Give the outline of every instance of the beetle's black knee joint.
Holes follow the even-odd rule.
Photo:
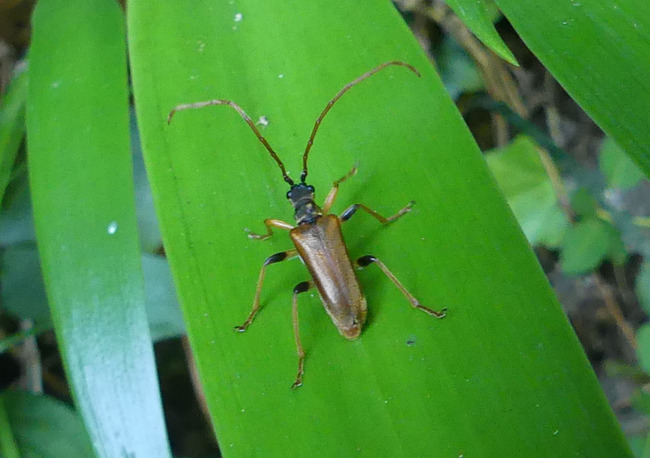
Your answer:
[[[355,213],[359,205],[358,204],[354,204],[343,213],[340,218],[342,221],[346,221],[352,217]]]
[[[305,281],[298,284],[294,287],[293,292],[295,294],[303,293],[309,290],[311,286],[310,282],[309,281]]]
[[[361,267],[365,267],[377,261],[376,257],[372,255],[367,255],[362,257],[357,260],[357,264]]]
[[[279,262],[285,260],[287,257],[287,252],[280,252],[270,256],[265,260],[264,265],[265,266],[269,265],[270,264]]]

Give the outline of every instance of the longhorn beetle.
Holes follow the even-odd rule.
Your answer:
[[[264,223],[268,231],[262,235],[249,233],[247,237],[264,241],[273,235],[273,228],[287,230],[296,248],[274,254],[266,259],[259,274],[252,309],[246,321],[235,329],[243,333],[253,321],[260,308],[260,296],[267,265],[300,256],[310,272],[312,280],[298,283],[293,290],[292,310],[294,334],[298,357],[298,373],[292,389],[302,386],[305,354],[300,340],[297,296],[316,286],[326,310],[341,334],[349,340],[354,340],[360,335],[367,311],[367,305],[342,236],[341,224],[351,218],[359,208],[385,225],[394,221],[410,211],[414,202],[411,202],[392,216],[386,218],[363,204],[353,204],[339,217],[329,212],[337,196],[339,185],[357,172],[356,166],[346,175],[334,182],[321,209],[314,201],[314,187],[306,183],[308,171],[307,160],[317,132],[324,117],[343,94],[354,86],[383,69],[393,65],[407,68],[419,77],[419,73],[412,65],[399,61],[386,62],[363,74],[343,87],[329,102],[316,121],[303,154],[303,168],[300,178],[300,183],[296,184],[287,174],[283,163],[243,109],[230,100],[214,100],[178,105],[169,113],[168,124],[177,111],[216,105],[228,105],[238,112],[268,151],[279,167],[285,182],[291,186],[286,196],[294,208],[297,226],[275,219],[266,219]],[[369,254],[359,258],[353,265],[359,269],[375,263],[403,294],[413,307],[437,318],[444,318],[446,309],[436,311],[422,305],[378,258]]]

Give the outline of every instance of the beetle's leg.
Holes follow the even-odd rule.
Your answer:
[[[339,179],[334,182],[326,198],[322,208],[323,214],[327,214],[331,208],[336,198],[338,190],[339,185],[346,180],[357,173],[357,169],[356,164],[346,175]]]
[[[397,286],[414,308],[419,309],[430,315],[434,316],[437,318],[443,318],[446,314],[446,308],[439,311],[436,311],[420,304],[420,303],[402,284],[395,276],[385,265],[385,264],[375,257],[371,255],[360,257],[355,263],[357,267],[363,268],[373,263],[377,264],[386,276]]]
[[[294,226],[290,224],[280,220],[274,219],[265,219],[264,223],[267,229],[267,233],[263,235],[256,234],[247,229],[243,229],[248,233],[248,237],[252,239],[265,240],[273,235],[273,227],[286,230],[290,230],[294,228]]]
[[[299,320],[297,298],[298,294],[306,292],[314,286],[314,281],[306,281],[300,283],[294,287],[293,294],[292,309],[293,327],[297,353],[299,359],[298,364],[298,371],[296,379],[292,386],[292,389],[296,389],[302,385],[302,379],[304,371],[304,363],[305,353],[300,340],[299,329]]]
[[[252,322],[260,308],[260,296],[266,269],[268,265],[298,256],[296,250],[288,250],[286,251],[277,253],[268,257],[265,261],[261,269],[257,283],[252,310],[245,322],[241,325],[234,328],[240,332],[244,332]]]
[[[400,210],[395,214],[387,218],[382,216],[373,210],[362,204],[353,204],[341,214],[340,218],[343,223],[349,219],[356,213],[357,209],[361,209],[369,214],[385,225],[396,220],[405,214],[411,211],[412,207],[415,202],[411,200],[405,207]]]

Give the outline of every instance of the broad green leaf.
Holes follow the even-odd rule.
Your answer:
[[[67,1],[43,0],[38,3],[33,18],[34,33],[30,56],[30,82],[27,112],[29,167],[37,238],[44,278],[58,340],[75,401],[98,456],[168,456],[168,449],[151,345],[144,307],[144,292],[137,239],[131,161],[128,132],[128,99],[123,16],[117,4],[111,0]],[[83,18],[72,25],[71,18]]]
[[[488,47],[505,60],[514,65],[518,65],[517,60],[499,35],[493,24],[491,16],[489,12],[488,5],[485,0],[446,0],[446,2],[473,33]]]
[[[542,2],[523,2],[519,0],[494,0],[525,43],[567,91],[605,132],[616,141],[646,174],[650,175],[650,84],[650,13],[650,3],[646,0],[546,0]]]
[[[486,157],[488,165],[504,193],[522,229],[532,245],[542,244],[552,247],[559,246],[569,225],[568,221],[560,206],[552,183],[539,157],[536,144],[529,137],[519,136],[511,144],[503,148],[488,153]]]
[[[569,274],[579,274],[591,271],[607,258],[611,259],[617,263],[621,263],[625,257],[625,251],[620,236],[613,226],[607,222],[594,217],[590,217],[578,222],[569,229],[563,241],[561,256],[562,269]]]
[[[25,128],[25,107],[28,83],[27,72],[22,70],[18,75],[15,76],[7,92],[2,99],[2,103],[0,106],[0,201],[1,201],[10,178],[12,169],[19,147],[24,136]]]
[[[224,456],[349,456],[360,452],[368,456],[626,456],[629,452],[612,413],[580,347],[535,258],[488,171],[481,154],[433,68],[391,4],[384,1],[355,2],[199,1],[190,4],[133,0],[129,5],[128,29],[135,102],[145,158],[164,241],[211,416]],[[232,331],[249,313],[259,271],[266,256],[292,247],[287,233],[279,230],[268,242],[247,239],[244,228],[263,232],[263,218],[293,219],[279,170],[238,114],[224,105],[178,113],[170,127],[165,119],[176,104],[220,98],[235,100],[256,121],[265,116],[269,125],[260,127],[295,179],[299,176],[302,152],[317,115],[343,85],[384,61],[404,59],[421,70],[421,80],[399,66],[386,69],[345,94],[324,119],[309,160],[309,178],[321,202],[332,183],[358,162],[359,174],[342,185],[334,213],[358,201],[388,216],[414,198],[414,210],[387,228],[360,213],[343,226],[352,258],[371,253],[382,259],[417,297],[430,306],[450,308],[445,320],[436,320],[410,307],[397,289],[373,266],[358,274],[371,310],[363,335],[353,343],[339,336],[315,294],[299,297],[301,338],[307,353],[304,387],[291,391],[297,364],[291,322],[292,287],[310,277],[297,260],[269,266],[263,290],[261,312],[246,334]]]
[[[599,159],[600,169],[607,179],[608,186],[612,188],[627,189],[634,187],[644,178],[644,174],[623,150],[621,150],[615,142],[609,138],[606,138],[601,147]]]
[[[0,396],[7,411],[7,416],[20,453],[22,458],[35,457],[61,458],[76,457],[94,457],[90,441],[81,420],[73,410],[59,401],[45,395],[37,395],[20,391],[7,391]]]

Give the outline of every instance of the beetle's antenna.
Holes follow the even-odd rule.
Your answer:
[[[266,148],[279,167],[282,173],[284,181],[293,186],[294,182],[287,174],[283,163],[267,141],[261,134],[249,116],[244,111],[244,110],[235,103],[229,100],[223,100],[218,99],[208,101],[179,105],[170,111],[167,119],[167,123],[170,124],[172,119],[176,112],[191,109],[201,108],[203,107],[215,105],[227,105],[236,110],[250,127],[260,141]]]
[[[369,71],[363,74],[354,80],[347,84],[330,100],[325,108],[315,122],[314,126],[307,144],[303,157],[303,170],[301,174],[301,182],[304,183],[308,173],[307,161],[309,152],[313,144],[314,139],[322,121],[325,116],[342,95],[354,86],[383,69],[392,65],[405,67],[420,77],[420,73],[411,65],[401,61],[390,61],[384,63]]]

